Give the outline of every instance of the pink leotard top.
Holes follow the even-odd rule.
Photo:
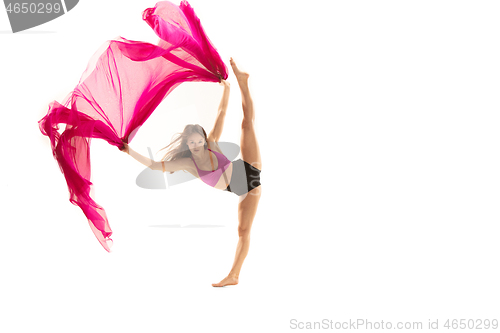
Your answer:
[[[196,163],[192,157],[194,163],[198,173],[202,181],[209,185],[213,187],[217,184],[224,171],[228,168],[231,163],[223,154],[207,149],[212,152],[216,155],[218,162],[218,166],[217,170],[209,171],[201,170],[197,167]]]

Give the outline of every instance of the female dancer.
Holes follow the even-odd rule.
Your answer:
[[[154,170],[167,171],[171,173],[181,170],[186,170],[214,188],[233,192],[240,197],[238,207],[238,231],[239,239],[233,265],[228,275],[218,283],[211,284],[215,287],[238,284],[240,271],[249,249],[250,237],[250,231],[261,195],[260,173],[262,168],[260,152],[254,129],[254,111],[248,85],[249,74],[240,71],[231,57],[230,63],[239,85],[242,97],[243,117],[240,144],[242,159],[232,162],[223,155],[217,143],[222,133],[226,111],[228,104],[230,85],[223,79],[220,84],[224,86],[224,91],[215,123],[207,138],[206,131],[199,125],[187,125],[180,136],[163,149],[171,147],[161,162],[154,161],[132,150],[125,142],[123,150],[140,162]]]

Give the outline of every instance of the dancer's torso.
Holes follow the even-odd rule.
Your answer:
[[[203,175],[200,176],[198,169],[204,174],[206,174],[205,177],[208,177],[208,173],[212,173],[212,166],[209,159],[202,164],[200,163],[195,163],[191,158],[188,164],[188,168],[186,170],[192,174],[196,177],[207,182]],[[215,185],[210,185],[217,189],[224,190],[227,186],[231,180],[233,166],[232,162],[229,162],[228,166],[218,179]],[[214,165],[213,164],[214,170],[219,170],[219,159],[214,151],[222,155],[222,153],[216,144],[211,143],[210,146],[213,152],[207,151],[211,154]]]

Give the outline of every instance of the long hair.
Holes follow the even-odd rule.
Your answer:
[[[189,136],[195,133],[199,134],[205,138],[205,143],[204,147],[205,151],[208,148],[207,143],[208,141],[206,133],[202,126],[195,124],[186,125],[182,133],[178,133],[174,135],[172,140],[170,144],[159,150],[168,149],[167,153],[163,156],[162,161],[173,161],[178,159],[193,156],[187,144],[187,140]]]

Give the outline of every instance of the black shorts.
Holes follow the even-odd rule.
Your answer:
[[[228,186],[224,191],[232,192],[239,196],[247,193],[253,189],[261,185],[260,180],[260,176],[261,170],[254,167],[245,161],[239,159],[233,162],[233,169],[232,173],[231,180]]]

